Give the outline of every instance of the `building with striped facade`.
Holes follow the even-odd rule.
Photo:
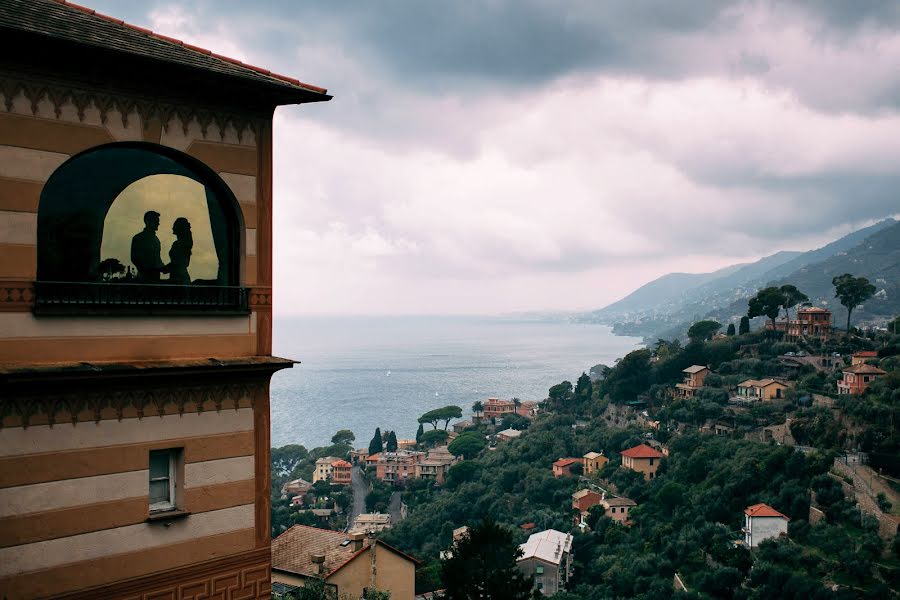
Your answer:
[[[269,506],[269,380],[293,361],[272,357],[272,117],[275,106],[329,100],[325,90],[239,62],[65,2],[50,0],[0,0],[0,598],[269,598],[271,570]]]

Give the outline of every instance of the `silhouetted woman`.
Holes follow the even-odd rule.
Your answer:
[[[189,221],[183,217],[179,217],[174,222],[172,230],[177,239],[173,243],[169,252],[170,263],[169,268],[170,277],[169,282],[173,284],[182,285],[191,285],[191,280],[187,269],[189,265],[192,252],[193,242],[191,229]]]

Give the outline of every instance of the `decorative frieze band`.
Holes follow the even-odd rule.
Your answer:
[[[251,309],[258,310],[271,309],[272,303],[272,291],[271,287],[254,286],[249,290],[249,302]]]
[[[0,312],[23,312],[30,311],[33,305],[34,291],[34,287],[31,281],[10,281],[0,282]]]
[[[229,382],[229,383],[172,388],[149,388],[130,390],[47,394],[39,396],[15,395],[0,397],[0,425],[27,427],[38,422],[52,426],[59,423],[98,422],[105,418],[115,418],[119,420],[130,417],[144,418],[189,412],[222,411],[254,406],[256,399],[267,390],[266,384],[261,382]]]
[[[37,116],[41,101],[45,99],[51,102],[57,119],[61,117],[63,107],[68,101],[74,105],[80,122],[84,122],[86,110],[92,105],[98,110],[102,124],[106,124],[110,112],[115,109],[120,115],[123,127],[128,127],[129,115],[136,112],[146,125],[152,118],[158,118],[162,124],[163,130],[167,132],[177,116],[183,131],[187,135],[192,122],[196,121],[205,140],[211,124],[217,125],[221,142],[225,139],[227,129],[230,124],[236,132],[239,144],[248,130],[255,135],[259,132],[260,121],[251,116],[194,106],[176,104],[156,99],[127,96],[100,90],[81,89],[56,83],[33,82],[0,74],[0,92],[3,96],[6,112],[13,112],[15,98],[21,93],[29,101],[32,116]]]

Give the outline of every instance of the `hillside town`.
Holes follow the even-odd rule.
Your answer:
[[[694,6],[559,6],[554,3],[113,3],[123,18],[64,0],[0,0],[0,385],[0,599],[19,600],[900,600],[900,238],[895,187],[900,9],[890,3]],[[318,323],[334,363],[314,357],[322,388],[278,387],[306,357],[278,353],[275,305],[305,314],[353,316],[349,335],[324,316]],[[299,59],[315,76],[334,76],[348,101],[328,114],[329,90],[277,72]],[[531,327],[510,342],[496,322],[476,319],[470,339],[456,317],[507,311]],[[440,312],[463,366],[452,362],[421,329]],[[406,310],[409,320],[364,333],[365,316]],[[607,302],[642,277],[656,278],[597,312],[578,312],[602,295]],[[317,447],[303,446],[305,420],[318,422]],[[380,362],[386,347],[403,349],[407,365]],[[392,343],[349,352],[367,333]],[[377,374],[369,387],[346,381],[362,370]],[[556,339],[550,329],[601,323]],[[658,274],[695,259],[698,272]],[[241,60],[198,45],[208,40],[233,51]]]
[[[465,419],[461,407],[446,406],[421,415],[416,439],[397,439],[393,431],[377,429],[368,447],[351,448],[348,432],[338,432],[333,441],[345,443],[299,455],[290,473],[308,475],[311,479],[286,479],[273,494],[273,504],[287,507],[272,523],[276,557],[315,535],[357,546],[384,543],[384,560],[408,561],[402,579],[383,583],[393,597],[435,598],[442,587],[441,565],[453,560],[482,526],[479,515],[507,523],[516,572],[540,595],[558,598],[589,597],[599,575],[582,571],[602,547],[591,544],[643,534],[655,514],[685,501],[688,491],[679,474],[686,468],[696,482],[708,476],[691,465],[709,462],[728,448],[734,460],[748,452],[772,456],[766,459],[807,464],[802,486],[787,494],[767,490],[774,480],[756,481],[713,512],[720,521],[712,527],[723,546],[706,547],[704,566],[672,563],[668,591],[714,593],[707,573],[761,560],[785,543],[829,553],[816,538],[854,528],[874,550],[865,569],[850,577],[837,562],[820,576],[835,590],[885,590],[894,588],[900,521],[900,482],[897,459],[898,433],[881,398],[894,398],[900,366],[900,338],[888,331],[842,331],[832,323],[830,311],[802,304],[793,319],[776,316],[756,332],[704,321],[691,326],[687,344],[665,340],[625,357],[615,365],[552,387],[543,401],[490,398],[474,403]],[[287,594],[298,577],[326,573],[317,562],[275,568],[273,577]],[[503,511],[480,506],[502,489],[518,490]],[[463,509],[476,488],[485,497]]]

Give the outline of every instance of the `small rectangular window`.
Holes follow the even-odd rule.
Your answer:
[[[177,490],[178,460],[180,449],[150,450],[149,461],[149,512],[156,512],[173,510],[177,508],[176,495]]]
[[[540,565],[538,565],[535,570],[536,574],[538,574],[540,575],[544,573],[544,567]]]

